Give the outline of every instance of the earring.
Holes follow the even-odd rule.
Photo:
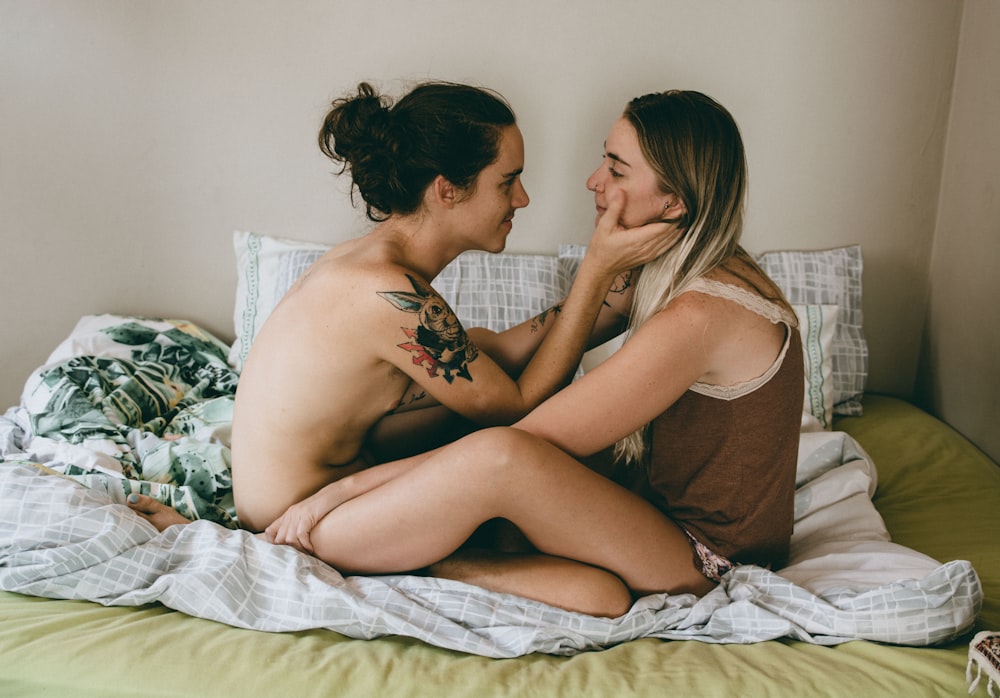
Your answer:
[[[672,205],[673,204],[669,202],[664,206],[664,210],[669,209]]]

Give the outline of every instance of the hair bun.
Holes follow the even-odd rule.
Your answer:
[[[378,222],[395,213],[408,214],[419,209],[426,188],[437,175],[442,175],[459,188],[469,187],[483,168],[495,160],[498,152],[501,128],[516,122],[508,105],[495,95],[481,89],[452,83],[422,83],[394,103],[365,81],[358,85],[356,94],[334,101],[319,133],[319,147],[324,154],[342,165],[341,174],[349,168],[354,185],[365,201],[369,218]]]
[[[390,128],[391,115],[389,109],[392,101],[381,95],[367,81],[358,84],[357,95],[338,99],[333,101],[320,132],[319,144],[322,151],[332,159],[343,162],[346,166],[351,165],[361,151],[369,149],[385,138],[386,133]]]

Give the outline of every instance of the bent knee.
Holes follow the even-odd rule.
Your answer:
[[[519,429],[510,427],[492,427],[475,432],[458,442],[469,462],[492,468],[519,468],[530,467],[541,450],[554,447],[539,437]]]
[[[567,591],[570,597],[567,605],[573,606],[572,610],[600,617],[616,618],[626,614],[631,608],[633,601],[632,594],[622,580],[615,575],[604,570],[594,568],[584,574],[580,584]]]

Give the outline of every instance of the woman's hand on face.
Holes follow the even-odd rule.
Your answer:
[[[607,208],[599,219],[588,248],[588,258],[593,253],[602,268],[614,276],[640,266],[658,257],[667,251],[678,238],[681,232],[675,223],[656,221],[632,228],[625,228],[620,221],[626,202],[626,194],[619,190],[609,196]]]

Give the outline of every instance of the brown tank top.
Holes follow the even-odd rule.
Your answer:
[[[795,480],[804,387],[803,355],[795,315],[743,288],[702,278],[688,289],[729,299],[787,328],[785,344],[769,370],[754,380],[728,387],[697,383],[651,424],[649,456],[645,474],[635,484],[637,490],[709,549],[734,561],[778,568],[787,560],[793,524]]]

